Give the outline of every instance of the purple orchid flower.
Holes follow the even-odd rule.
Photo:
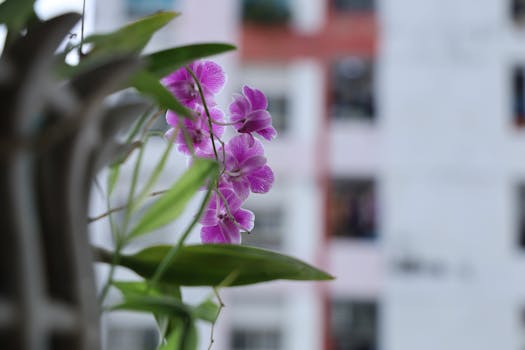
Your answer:
[[[241,199],[245,199],[248,197],[250,190],[255,193],[265,193],[269,191],[274,181],[274,175],[270,167],[266,165],[266,160],[262,143],[248,134],[241,134],[231,139],[225,146],[225,152],[224,171],[220,180],[224,183],[229,184]]]
[[[217,64],[211,61],[196,61],[187,66],[193,71],[199,82],[203,91],[204,97],[208,106],[213,106],[215,103],[213,97],[221,90],[225,83],[226,77],[221,67]],[[189,72],[184,67],[179,69],[162,79],[162,83],[167,87],[182,104],[189,108],[193,108],[197,105],[202,105],[202,101],[198,89],[197,85]]]
[[[222,187],[218,189],[221,195],[213,193],[207,208],[204,213],[200,221],[202,225],[201,232],[201,239],[203,243],[241,244],[241,230],[250,231],[254,228],[254,215],[251,211],[241,208],[242,202],[230,187]]]
[[[233,102],[230,104],[229,109],[231,113],[231,120],[239,133],[250,133],[255,132],[267,140],[271,140],[277,136],[277,132],[272,126],[272,118],[270,114],[267,110],[268,104],[266,96],[259,90],[244,86],[243,89],[243,95],[236,95]]]
[[[178,145],[178,150],[183,153],[188,155],[192,154],[187,144],[187,138],[191,140],[194,150],[197,155],[204,155],[212,153],[212,145],[210,136],[208,119],[203,106],[196,106],[194,112],[194,120],[187,118],[183,118],[183,125],[185,128],[185,133],[181,128],[177,128],[180,118],[175,112],[168,111],[166,115],[166,122],[173,127],[167,131],[165,137],[174,142]],[[223,122],[224,114],[219,108],[210,108],[209,110],[212,121],[219,122]],[[212,123],[212,132],[217,137],[221,137],[224,131],[224,126]],[[173,134],[177,131],[176,135]]]

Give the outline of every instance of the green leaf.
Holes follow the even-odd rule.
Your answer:
[[[151,97],[162,109],[169,109],[177,113],[178,115],[193,118],[191,112],[178,101],[160,82],[155,76],[145,71],[140,71],[133,76],[131,80],[130,85],[136,88],[140,92],[147,96]]]
[[[169,284],[162,284],[158,283],[154,286],[152,286],[145,281],[114,281],[113,285],[123,294],[124,298],[127,298],[147,295],[154,296],[166,296],[174,298],[181,300],[181,292],[179,287]]]
[[[158,316],[197,318],[211,323],[215,321],[218,311],[218,307],[212,301],[208,300],[195,307],[185,304],[178,299],[169,296],[157,295],[153,295],[151,289],[142,289],[145,285],[124,285],[121,284],[117,287],[121,290],[122,287],[125,291],[123,294],[125,298],[123,302],[112,307],[113,310],[121,310],[145,312],[154,314]]]
[[[8,0],[0,4],[0,24],[5,24],[9,30],[17,31],[22,28],[28,19],[32,16],[33,12],[33,6],[34,0]]]
[[[57,56],[62,63],[58,65],[57,72],[60,77],[68,78],[80,73],[85,72],[98,66],[102,65],[110,59],[116,56],[120,56],[140,53],[148,43],[153,35],[160,29],[178,15],[178,13],[172,12],[159,12],[154,14],[140,19],[124,26],[113,32],[102,34],[95,34],[87,37],[83,43],[91,44],[92,48],[80,62],[75,66],[70,66],[64,62],[66,56],[69,51],[80,45],[70,47],[64,52]]]
[[[237,245],[188,245],[180,248],[165,271],[161,279],[161,283],[170,283],[182,286],[220,286],[224,280],[230,280],[222,286],[237,286],[282,279],[287,280],[332,280],[332,276],[312,266],[292,257],[257,248]],[[143,250],[133,255],[121,255],[120,264],[132,270],[146,279],[151,278],[155,272],[159,264],[172,247],[168,246],[154,246]],[[106,262],[110,262],[112,255],[108,251],[99,250],[99,257]]]
[[[179,217],[192,197],[206,182],[210,178],[216,174],[218,170],[218,164],[214,161],[203,159],[195,159],[192,165],[164,195],[158,200],[147,210],[131,232],[129,236],[130,238],[138,236],[156,229],[168,224]]]
[[[109,172],[107,182],[108,192],[108,196],[111,196],[115,188],[120,172],[120,164],[116,164],[118,165],[113,165],[109,167]]]
[[[197,59],[230,51],[237,49],[234,45],[222,43],[203,43],[177,47],[157,52],[144,56],[144,59],[146,63],[146,70],[151,73],[157,78],[161,78],[184,65],[189,63]]]
[[[123,27],[113,32],[105,34],[97,34],[87,37],[84,42],[92,44],[93,48],[88,55],[92,57],[96,55],[107,54],[117,54],[139,52],[147,45],[153,34],[163,27],[179,14],[172,12],[159,12],[152,15],[142,18]]]
[[[178,300],[174,298],[162,296],[142,295],[143,296],[135,295],[131,293],[123,302],[112,307],[113,310],[122,310],[144,312],[151,313],[157,315],[191,317],[192,309]]]
[[[207,321],[211,323],[215,322],[217,318],[219,311],[219,306],[211,300],[208,299],[196,307],[194,308],[193,313],[194,317]]]
[[[195,325],[192,321],[188,319],[183,319],[177,318],[169,321],[173,324],[173,329],[170,333],[167,339],[167,342],[160,347],[159,346],[159,350],[197,350],[198,340],[197,331]]]

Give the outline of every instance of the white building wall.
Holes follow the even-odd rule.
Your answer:
[[[282,246],[281,251],[315,265],[319,265],[319,248],[322,244],[324,224],[323,211],[323,193],[318,180],[318,134],[324,117],[322,88],[324,83],[323,71],[318,63],[308,60],[301,60],[287,63],[260,64],[254,62],[239,68],[235,75],[236,81],[231,83],[237,88],[245,84],[259,89],[268,94],[283,94],[288,100],[287,129],[270,143],[264,142],[269,163],[275,173],[276,181],[272,190],[267,194],[253,197],[247,204],[254,209],[267,207],[280,206],[284,211]],[[275,321],[269,321],[264,312],[261,317],[256,311],[269,300],[278,301],[280,304],[272,309],[278,318],[282,333],[281,349],[292,350],[315,350],[322,349],[323,309],[319,286],[314,283],[296,282],[273,282],[264,284],[224,291],[224,301],[231,309],[226,308],[217,327],[217,332],[223,339],[216,343],[218,350],[231,348],[231,332],[235,327],[250,326],[262,331],[275,327]],[[244,311],[229,311],[243,308]]]
[[[382,331],[384,350],[437,349],[518,349],[520,317],[525,283],[525,275],[513,272],[524,263],[517,259],[516,234],[511,225],[513,218],[509,216],[514,202],[513,183],[525,163],[515,160],[525,149],[513,137],[511,107],[511,62],[525,62],[524,50],[516,50],[517,42],[510,25],[509,1],[441,0],[405,1],[383,0],[379,5],[382,25],[380,56],[381,73],[379,78],[380,120],[384,133],[384,171],[382,175],[383,229],[387,263],[386,287],[383,306]],[[422,263],[422,271],[405,274],[394,269],[404,252]]]

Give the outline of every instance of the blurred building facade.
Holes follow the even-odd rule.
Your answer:
[[[525,10],[524,1],[428,0],[411,2],[391,0],[155,0],[96,1],[96,30],[108,30],[137,17],[162,9],[178,9],[184,14],[157,37],[150,49],[198,41],[238,41],[239,52],[217,58],[229,75],[223,106],[230,102],[227,98],[246,84],[266,92],[279,137],[267,146],[268,159],[276,174],[276,185],[270,193],[247,203],[257,216],[254,235],[245,236],[244,243],[279,250],[325,268],[338,278],[334,282],[319,284],[281,282],[224,291],[225,307],[217,325],[214,349],[253,350],[281,349],[298,350],[524,349],[525,345],[525,190],[525,142],[523,136],[525,121]],[[129,319],[130,327],[144,327],[144,339],[150,339],[151,330],[145,321]],[[202,349],[208,346],[204,332]]]
[[[244,345],[233,349],[344,349],[353,350],[378,349],[383,272],[377,201],[380,166],[379,147],[380,138],[375,91],[376,77],[377,27],[374,1],[263,1],[247,0],[240,3],[240,82],[258,86],[269,95],[270,112],[280,121],[280,136],[267,148],[280,184],[274,191],[280,193],[293,186],[297,191],[284,196],[283,217],[296,225],[285,226],[284,233],[288,244],[280,248],[286,252],[326,268],[338,278],[334,281],[309,287],[303,284],[283,285],[281,313],[285,326],[280,329],[280,347]],[[274,287],[268,286],[266,296],[280,292]],[[260,203],[266,205],[266,200],[261,198]]]
[[[381,4],[381,75],[378,91],[381,101],[381,121],[384,163],[382,174],[382,220],[383,244],[386,258],[382,340],[391,349],[524,349],[524,302],[523,249],[523,195],[519,193],[525,178],[523,112],[524,99],[522,70],[525,60],[523,16],[525,11],[523,1],[412,1],[409,8],[392,0],[383,0]]]

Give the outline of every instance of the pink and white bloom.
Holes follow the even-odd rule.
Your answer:
[[[241,244],[241,231],[251,231],[254,226],[254,215],[251,211],[241,208],[242,202],[230,187],[221,187],[219,191],[221,195],[213,193],[207,208],[204,213],[200,221],[202,225],[201,232],[201,239],[203,243],[212,243]]]
[[[270,167],[266,164],[267,160],[264,156],[264,149],[262,143],[248,134],[242,134],[232,138],[225,146],[224,172],[220,179],[221,182],[232,187],[236,194],[242,199],[246,199],[250,192],[259,193],[265,193],[269,191],[273,184],[274,180],[274,174]]]
[[[206,103],[209,107],[215,105],[214,99],[214,95],[218,93],[224,86],[226,79],[224,72],[219,65],[211,61],[197,61],[187,65],[194,73],[201,86]],[[198,90],[198,87],[192,76],[184,66],[162,79],[162,83],[167,87],[182,104],[189,108],[193,108],[197,105],[203,105],[202,100]]]
[[[190,141],[194,150],[197,155],[212,154],[213,152],[208,119],[203,106],[196,105],[194,109],[194,120],[187,118],[183,118],[180,128],[178,125],[180,118],[175,112],[168,111],[166,115],[166,122],[173,127],[166,132],[166,137],[176,143],[179,151],[190,156],[191,153],[189,148],[187,142]],[[224,120],[224,113],[219,109],[212,106],[209,111],[212,122],[212,131],[215,137],[219,137],[223,135],[224,131],[224,126],[213,123],[214,122],[222,123]]]
[[[171,128],[166,133],[166,137],[177,145],[180,152],[202,158],[212,158],[217,160],[221,165],[217,186],[201,218],[201,239],[203,243],[241,244],[241,231],[252,231],[254,224],[254,215],[251,211],[240,208],[250,193],[267,193],[271,188],[274,181],[273,171],[267,164],[262,143],[252,135],[257,134],[269,141],[278,135],[272,124],[272,118],[268,110],[268,102],[266,96],[259,90],[244,85],[241,95],[236,95],[229,107],[230,114],[230,123],[224,123],[224,113],[216,106],[215,95],[223,88],[226,78],[222,68],[212,61],[197,61],[188,65],[189,70],[181,68],[164,78],[162,82],[181,103],[192,111],[194,119],[182,118],[172,111],[167,112],[166,119]],[[226,125],[232,125],[238,133],[226,143],[221,140]],[[208,107],[211,121],[205,113],[205,105]],[[199,84],[202,90],[202,97],[199,90]],[[195,80],[190,72],[195,74]],[[216,183],[212,181],[209,185]]]
[[[231,115],[231,120],[236,129],[239,133],[256,133],[269,141],[277,136],[277,132],[272,126],[272,118],[270,114],[267,110],[268,104],[266,96],[259,90],[244,86],[243,89],[243,95],[236,95],[233,102],[230,104],[229,108]]]

